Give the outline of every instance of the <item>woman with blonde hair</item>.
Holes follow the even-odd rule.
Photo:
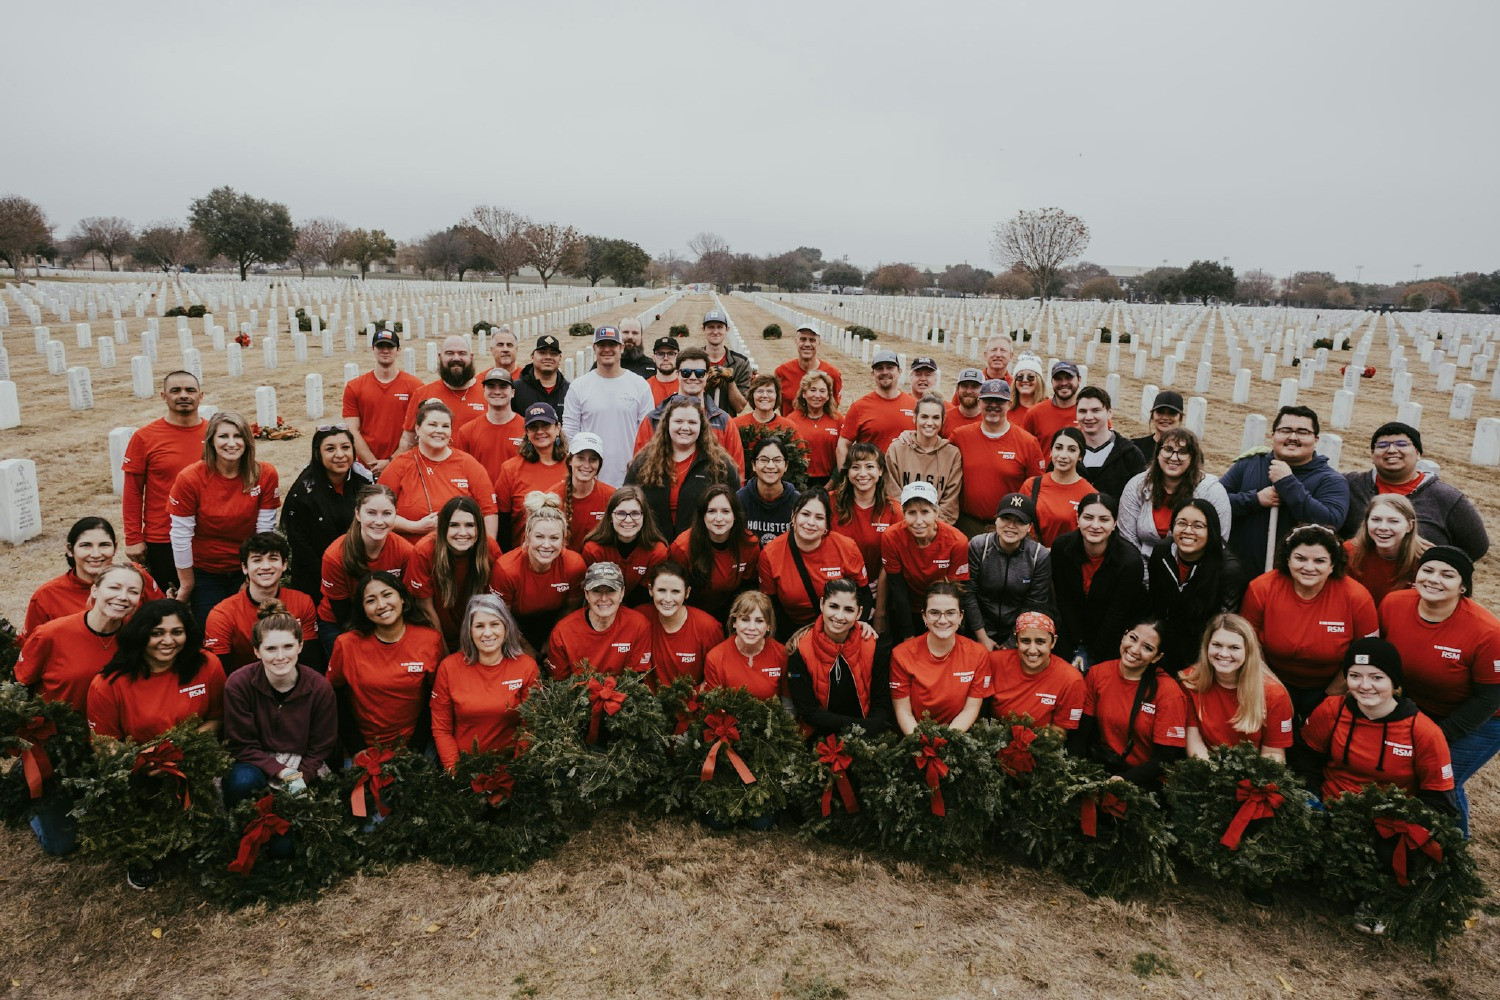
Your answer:
[[[1263,756],[1285,761],[1285,750],[1292,745],[1292,706],[1289,694],[1266,666],[1253,627],[1239,615],[1225,613],[1213,617],[1204,633],[1197,661],[1181,673],[1179,681],[1187,700],[1187,753],[1205,759],[1213,748],[1251,742]]]
[[[1434,544],[1418,534],[1418,521],[1415,509],[1408,497],[1397,494],[1379,494],[1371,499],[1355,536],[1343,544],[1348,557],[1348,575],[1363,584],[1378,607],[1386,595],[1393,591],[1411,587],[1420,558]]]
[[[835,387],[831,375],[820,369],[806,374],[802,379],[791,410],[785,417],[799,437],[808,444],[808,477],[810,486],[826,486],[837,467],[837,449],[843,418],[836,405]]]
[[[549,647],[550,632],[564,616],[583,604],[583,580],[586,568],[583,556],[567,547],[569,527],[558,497],[554,494],[535,491],[526,497],[524,510],[525,528],[522,546],[502,555],[494,564],[489,586],[515,615],[519,638],[528,654],[539,659]]]
[[[674,537],[690,528],[700,500],[710,486],[721,484],[738,491],[741,479],[735,462],[723,448],[698,402],[690,397],[677,397],[667,403],[648,445],[631,463],[626,474],[625,484],[639,486],[657,522],[665,533]]]

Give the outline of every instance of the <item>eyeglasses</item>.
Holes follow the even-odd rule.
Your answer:
[[[1274,429],[1273,433],[1279,436],[1301,440],[1311,440],[1318,436],[1316,432],[1310,429],[1281,427]]]
[[[633,511],[616,509],[611,516],[624,520],[641,520],[644,514],[639,510]]]
[[[1192,454],[1188,451],[1177,449],[1163,449],[1158,453],[1165,457],[1170,458],[1188,458]]]
[[[784,466],[787,464],[785,459],[780,457],[766,456],[761,456],[756,459],[754,464],[774,467],[779,466]]]
[[[1373,449],[1378,452],[1387,450],[1392,448],[1403,451],[1413,447],[1413,443],[1405,439],[1391,441],[1378,441],[1374,444]]]
[[[707,375],[707,369],[691,368],[679,368],[679,377],[690,379],[704,379]]]
[[[316,426],[315,433],[322,433],[334,431],[348,431],[347,425],[343,423]]]
[[[937,620],[952,619],[956,619],[960,617],[962,613],[961,609],[955,609],[935,610],[929,609],[924,611],[924,616]]]
[[[1173,522],[1173,526],[1174,530],[1186,532],[1201,533],[1207,531],[1207,524],[1188,521],[1179,519]]]

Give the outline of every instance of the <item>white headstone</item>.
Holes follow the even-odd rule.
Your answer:
[[[123,491],[124,478],[123,463],[126,449],[135,429],[129,426],[121,426],[112,429],[108,436],[108,444],[112,481],[112,490],[115,495],[121,495]]]
[[[49,375],[64,375],[67,367],[65,348],[61,341],[53,340],[47,343],[46,353]]]
[[[1207,401],[1204,397],[1195,395],[1189,398],[1186,402],[1185,423],[1188,429],[1201,438],[1204,436],[1206,421]]]
[[[1158,386],[1148,383],[1142,387],[1142,393],[1140,405],[1140,419],[1142,423],[1149,425],[1155,398],[1159,390]]]
[[[1459,420],[1467,420],[1471,418],[1475,387],[1469,383],[1463,383],[1455,386],[1449,415],[1450,419]]]
[[[415,376],[416,372],[416,356],[414,348],[404,348],[402,351],[402,369]]]
[[[16,386],[14,382],[7,380],[0,380],[0,430],[13,428],[20,425],[20,413]]]
[[[320,333],[321,352],[324,357],[332,357],[334,349],[331,329],[325,329]]]
[[[1262,381],[1274,381],[1276,377],[1277,360],[1275,355],[1268,353],[1262,358],[1261,377]]]
[[[132,393],[137,398],[150,398],[155,394],[154,375],[150,359],[142,354],[131,357]]]
[[[1195,382],[1194,391],[1198,393],[1204,393],[1209,391],[1211,387],[1212,371],[1212,363],[1205,361],[1198,363]]]
[[[35,326],[33,330],[36,354],[45,356],[48,344],[51,339],[50,332],[50,328],[45,326]]]
[[[27,459],[7,459],[0,462],[0,541],[18,544],[38,535],[42,529],[38,484],[34,461]]]
[[[430,341],[426,343],[426,357],[427,369],[429,373],[436,373],[438,369],[438,343]]]
[[[10,364],[7,350],[0,346],[0,380],[10,380]]]
[[[276,392],[273,386],[260,386],[255,391],[256,423],[263,428],[275,428],[278,411],[277,407]]]
[[[1176,371],[1179,361],[1175,355],[1169,355],[1163,359],[1163,374],[1162,385],[1166,387],[1174,386],[1176,378]]]
[[[1135,355],[1133,371],[1134,378],[1141,379],[1145,378],[1147,364],[1150,356],[1145,352],[1140,352]]]
[[[88,323],[78,323],[76,326],[76,342],[78,347],[86,349],[93,346],[91,327]]]
[[[1111,372],[1106,376],[1105,383],[1105,390],[1110,396],[1111,400],[1120,400],[1121,378],[1118,372]]]
[[[1309,359],[1302,359],[1302,363],[1299,367],[1298,384],[1300,388],[1309,389],[1314,386],[1314,380],[1317,370],[1314,362]]]
[[[106,369],[111,369],[116,366],[117,358],[114,338],[106,336],[99,339],[98,344],[100,367]]]
[[[219,326],[214,326],[210,332],[211,343],[213,350],[217,352],[225,350],[226,342],[226,336],[224,328]]]
[[[1403,371],[1393,376],[1392,403],[1398,407],[1409,401],[1412,387],[1412,375]]]
[[[1422,404],[1409,401],[1402,404],[1398,409],[1396,419],[1399,422],[1405,423],[1419,431],[1422,412]]]
[[[292,333],[291,338],[294,350],[294,358],[299,363],[306,363],[308,359],[308,340],[307,335],[300,332]]]
[[[1278,402],[1278,407],[1292,406],[1296,405],[1299,386],[1298,378],[1285,378],[1281,380],[1281,384]]]
[[[1260,414],[1247,414],[1244,423],[1240,451],[1245,452],[1265,445],[1267,425],[1267,418]]]
[[[154,364],[157,359],[157,335],[148,331],[142,333],[141,340],[141,348],[144,355]]]
[[[88,368],[83,366],[76,366],[68,369],[67,374],[67,381],[70,409],[77,411],[92,409],[94,404],[92,389],[91,374]]]
[[[265,370],[275,370],[278,366],[278,355],[276,343],[274,339],[267,337],[263,342],[263,361]]]
[[[1439,367],[1436,388],[1438,392],[1446,392],[1452,390],[1456,379],[1457,365],[1452,363],[1444,363]]]
[[[302,384],[307,393],[307,415],[309,420],[317,420],[323,417],[323,376],[315,372],[308,372],[307,377],[302,380]]]
[[[1247,404],[1249,399],[1252,371],[1247,368],[1242,368],[1237,371],[1233,392],[1232,401],[1237,404]]]
[[[1485,417],[1478,420],[1471,453],[1471,464],[1483,466],[1500,466],[1500,418]],[[0,383],[1,390],[6,383]],[[2,407],[4,401],[0,401]]]
[[[202,356],[200,351],[195,348],[189,348],[182,352],[182,368],[191,373],[201,382],[203,378]]]
[[[1333,395],[1333,401],[1330,425],[1334,430],[1347,430],[1352,426],[1355,398],[1354,393],[1346,389],[1339,389]]]
[[[1323,433],[1319,437],[1316,447],[1316,452],[1324,456],[1330,465],[1336,469],[1340,461],[1343,442],[1342,436],[1332,433]]]
[[[359,366],[353,362],[346,362],[343,368],[344,376],[344,383],[347,384],[360,376]]]

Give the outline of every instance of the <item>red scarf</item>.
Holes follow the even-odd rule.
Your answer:
[[[828,703],[830,687],[829,673],[836,658],[841,655],[851,671],[863,714],[868,717],[870,709],[870,693],[875,640],[864,638],[858,623],[852,628],[844,643],[837,645],[825,634],[823,619],[820,615],[797,643],[797,651],[802,658],[819,704],[826,709]]]

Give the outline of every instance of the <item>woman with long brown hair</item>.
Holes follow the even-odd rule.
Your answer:
[[[1204,471],[1204,454],[1197,435],[1185,427],[1175,427],[1162,433],[1153,459],[1145,470],[1128,481],[1121,492],[1118,519],[1120,536],[1137,547],[1143,556],[1149,556],[1158,542],[1169,536],[1174,508],[1189,497],[1211,502],[1217,512],[1222,539],[1227,542],[1231,523],[1231,509],[1227,493],[1216,477]]]
[[[582,553],[586,565],[602,562],[612,562],[620,567],[626,578],[625,605],[633,607],[648,600],[646,581],[652,568],[668,559],[668,540],[663,537],[639,487],[622,486],[610,495],[602,520],[588,535],[583,544]]]
[[[394,531],[396,520],[396,494],[388,485],[375,484],[362,488],[356,496],[354,522],[346,533],[329,545],[323,554],[321,572],[325,590],[318,606],[318,633],[326,655],[331,654],[337,636],[345,629],[351,608],[351,595],[356,581],[373,572],[384,570],[398,577],[404,574],[411,557],[412,545]]]
[[[524,536],[527,500],[533,492],[548,492],[568,471],[569,444],[563,433],[556,410],[548,403],[533,403],[523,413],[525,421],[525,436],[517,456],[506,461],[502,467],[495,483],[499,516],[499,529],[494,533],[497,540],[509,537],[512,548],[520,545]]]
[[[1369,503],[1359,529],[1353,538],[1344,542],[1350,576],[1365,586],[1378,607],[1389,593],[1412,586],[1418,561],[1433,544],[1418,533],[1418,518],[1414,507],[1408,497],[1398,494],[1377,494]]]
[[[677,397],[666,404],[655,432],[646,448],[630,463],[625,482],[640,487],[659,525],[671,534],[680,534],[691,526],[700,499],[711,485],[726,485],[737,491],[740,485],[740,477],[734,461],[720,444],[701,407],[693,398]]]
[[[758,539],[748,530],[746,517],[734,491],[728,485],[716,484],[708,488],[699,502],[698,510],[690,528],[678,534],[670,546],[669,557],[686,569],[691,594],[689,604],[718,616],[725,614],[736,596],[755,582],[761,550]]]
[[[426,617],[440,627],[448,652],[457,648],[459,626],[470,599],[488,590],[492,568],[501,555],[498,544],[488,534],[478,503],[471,496],[450,497],[439,513],[436,532],[423,537],[414,547],[405,574],[405,583]]]

